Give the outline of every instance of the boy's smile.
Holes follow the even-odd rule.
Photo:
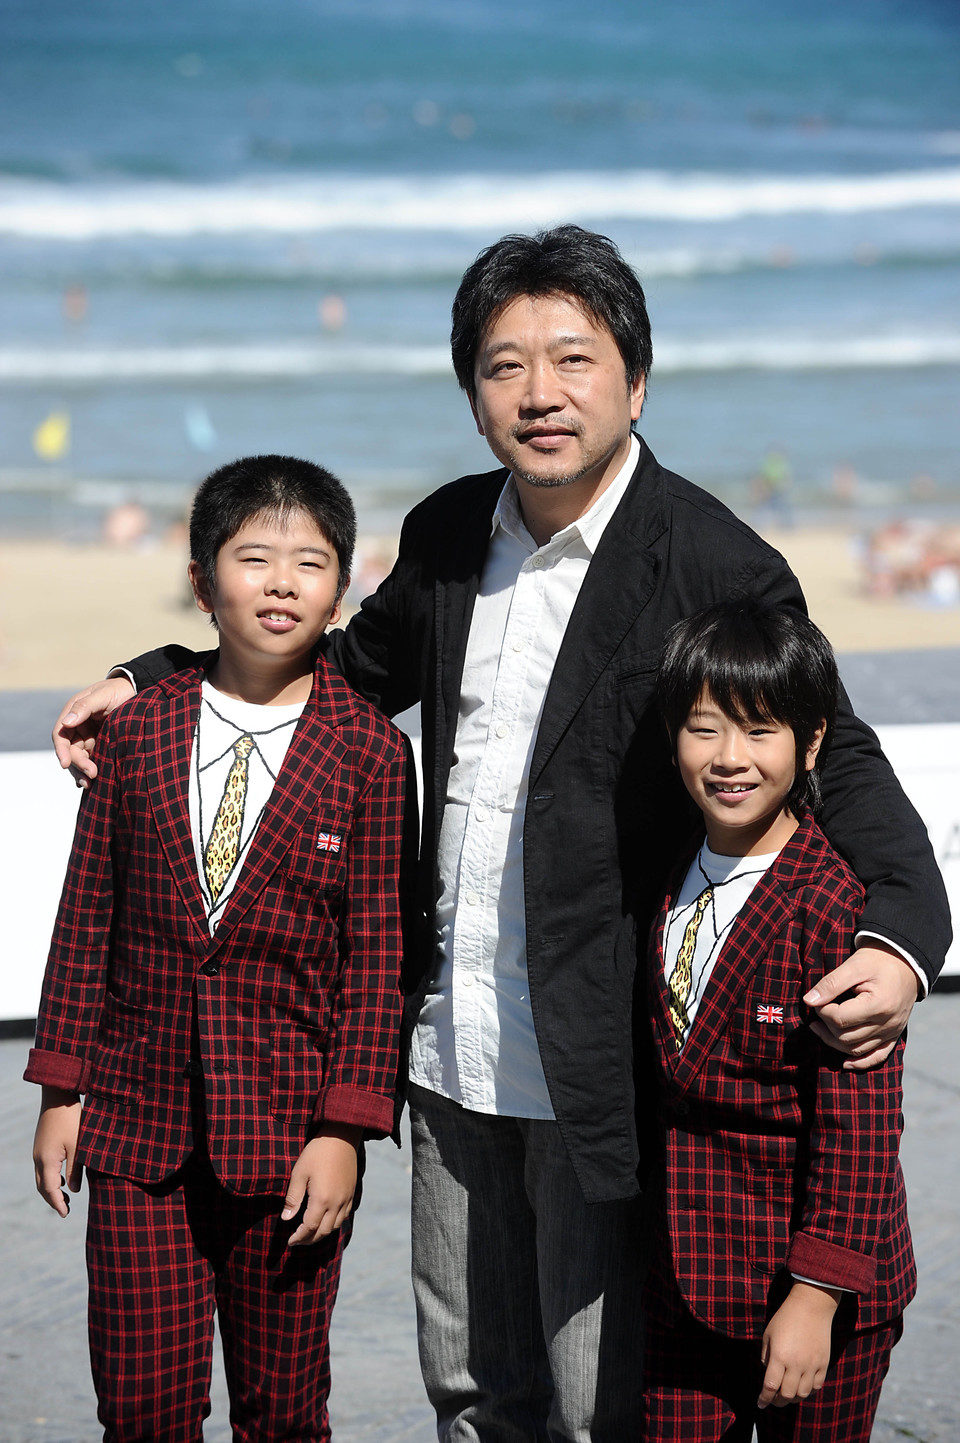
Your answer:
[[[291,611],[272,608],[268,611],[259,613],[260,618],[266,628],[271,631],[280,634],[293,629],[299,622],[301,618],[297,613]]]
[[[677,763],[685,786],[703,814],[711,850],[728,855],[761,854],[780,850],[798,825],[785,803],[797,771],[796,740],[792,728],[780,722],[755,718],[739,722],[722,711],[708,690],[703,692],[682,726],[676,740]],[[820,743],[822,732],[809,747],[804,762],[807,770],[813,769]]]
[[[190,576],[199,608],[216,616],[221,653],[212,680],[222,690],[249,700],[292,701],[308,694],[313,668],[313,649],[326,627],[340,618],[340,573],[336,550],[307,513],[296,511],[281,518],[267,514],[252,517],[222,547],[217,557],[215,582],[211,588],[195,563],[191,563]]]

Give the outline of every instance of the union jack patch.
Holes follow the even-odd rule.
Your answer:
[[[784,1017],[784,1011],[783,1006],[766,1005],[762,1004],[757,1006],[756,1017],[756,1021],[759,1023],[783,1025]]]
[[[341,846],[342,838],[340,834],[335,834],[328,832],[321,831],[318,835],[317,844],[317,849],[320,850],[333,853],[339,853]]]

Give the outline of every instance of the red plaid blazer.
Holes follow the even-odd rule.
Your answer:
[[[658,1256],[654,1271],[670,1268],[689,1309],[704,1323],[727,1336],[759,1338],[789,1272],[856,1293],[859,1327],[871,1326],[899,1314],[915,1292],[916,1277],[900,1163],[902,1039],[885,1064],[866,1073],[843,1071],[843,1057],[820,1043],[808,1026],[801,995],[850,953],[865,892],[812,820],[807,817],[751,894],[717,959],[682,1052],[675,1051],[661,945],[665,918],[687,869],[675,873],[651,933],[648,976],[665,1150],[665,1224],[671,1257]]]
[[[188,809],[188,769],[200,700],[200,669],[179,673],[111,715],[98,744],[98,784],[84,794],[51,948],[27,1079],[85,1092],[79,1149],[82,1162],[98,1170],[148,1183],[176,1171],[192,1148],[191,1079],[202,1066],[207,1145],[220,1181],[239,1194],[282,1192],[300,1150],[320,1120],[356,1124],[376,1135],[390,1132],[393,1122],[402,995],[399,876],[407,756],[401,734],[320,660],[312,691],[220,924],[210,937],[200,890]],[[338,850],[317,846],[321,831],[341,838]],[[191,1041],[195,1013],[200,1053]]]

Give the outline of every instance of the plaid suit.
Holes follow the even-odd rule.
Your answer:
[[[401,1011],[399,876],[407,756],[399,733],[320,660],[311,693],[220,924],[211,938],[201,895],[188,807],[188,773],[200,698],[200,669],[176,675],[111,716],[98,746],[99,784],[84,795],[49,959],[27,1080],[84,1092],[78,1152],[91,1177],[92,1249],[110,1232],[114,1242],[91,1263],[92,1289],[110,1251],[124,1252],[117,1214],[132,1208],[130,1188],[161,1203],[185,1181],[183,1213],[235,1211],[243,1220],[231,1223],[247,1249],[259,1227],[263,1250],[276,1252],[278,1200],[302,1147],[320,1122],[352,1123],[377,1136],[392,1131]],[[333,1247],[311,1283],[323,1326],[335,1291],[339,1248]],[[126,1394],[148,1389],[151,1352],[139,1337],[129,1343],[139,1373]],[[275,1351],[302,1349],[306,1315],[299,1303],[292,1336],[272,1338]],[[144,1293],[157,1295],[162,1242],[142,1263]],[[182,1219],[168,1286],[176,1285],[186,1236]],[[136,1286],[132,1272],[102,1284],[107,1295]],[[97,1332],[95,1298],[91,1347],[123,1366]],[[260,1257],[262,1274],[292,1264]],[[126,1200],[103,1203],[122,1181]],[[317,845],[321,831],[339,839],[336,847]],[[113,1437],[145,1436],[114,1425]],[[131,1300],[115,1298],[104,1309],[128,1307]],[[257,1259],[246,1256],[245,1273],[257,1272]],[[166,1325],[155,1320],[143,1324],[149,1334]],[[172,1424],[162,1437],[182,1436]],[[231,1297],[244,1292],[232,1278]],[[142,1245],[130,1237],[134,1259]]]
[[[821,1044],[808,1027],[800,996],[848,955],[865,893],[812,820],[807,817],[751,893],[720,952],[684,1048],[676,1053],[661,951],[664,922],[687,867],[675,874],[650,935],[648,978],[654,1049],[662,1102],[663,1188],[656,1255],[649,1282],[651,1331],[647,1404],[649,1437],[713,1438],[721,1433],[695,1431],[703,1424],[687,1362],[678,1363],[677,1347],[689,1353],[692,1325],[704,1378],[709,1367],[704,1351],[720,1338],[752,1342],[740,1355],[755,1369],[763,1328],[789,1288],[790,1273],[849,1290],[838,1312],[834,1336],[873,1337],[879,1328],[886,1338],[915,1291],[916,1278],[900,1163],[902,1040],[884,1065],[864,1074],[844,1071],[842,1058]],[[728,1362],[716,1372],[735,1390],[735,1371]],[[788,1411],[802,1425],[812,1402]],[[782,1008],[782,1022],[773,1020],[768,1008]],[[824,1422],[816,1437],[834,1437]]]

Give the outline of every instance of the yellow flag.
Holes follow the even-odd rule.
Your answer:
[[[38,457],[45,460],[59,460],[70,450],[71,433],[70,414],[64,411],[56,411],[47,416],[34,430],[32,439],[34,449]]]

